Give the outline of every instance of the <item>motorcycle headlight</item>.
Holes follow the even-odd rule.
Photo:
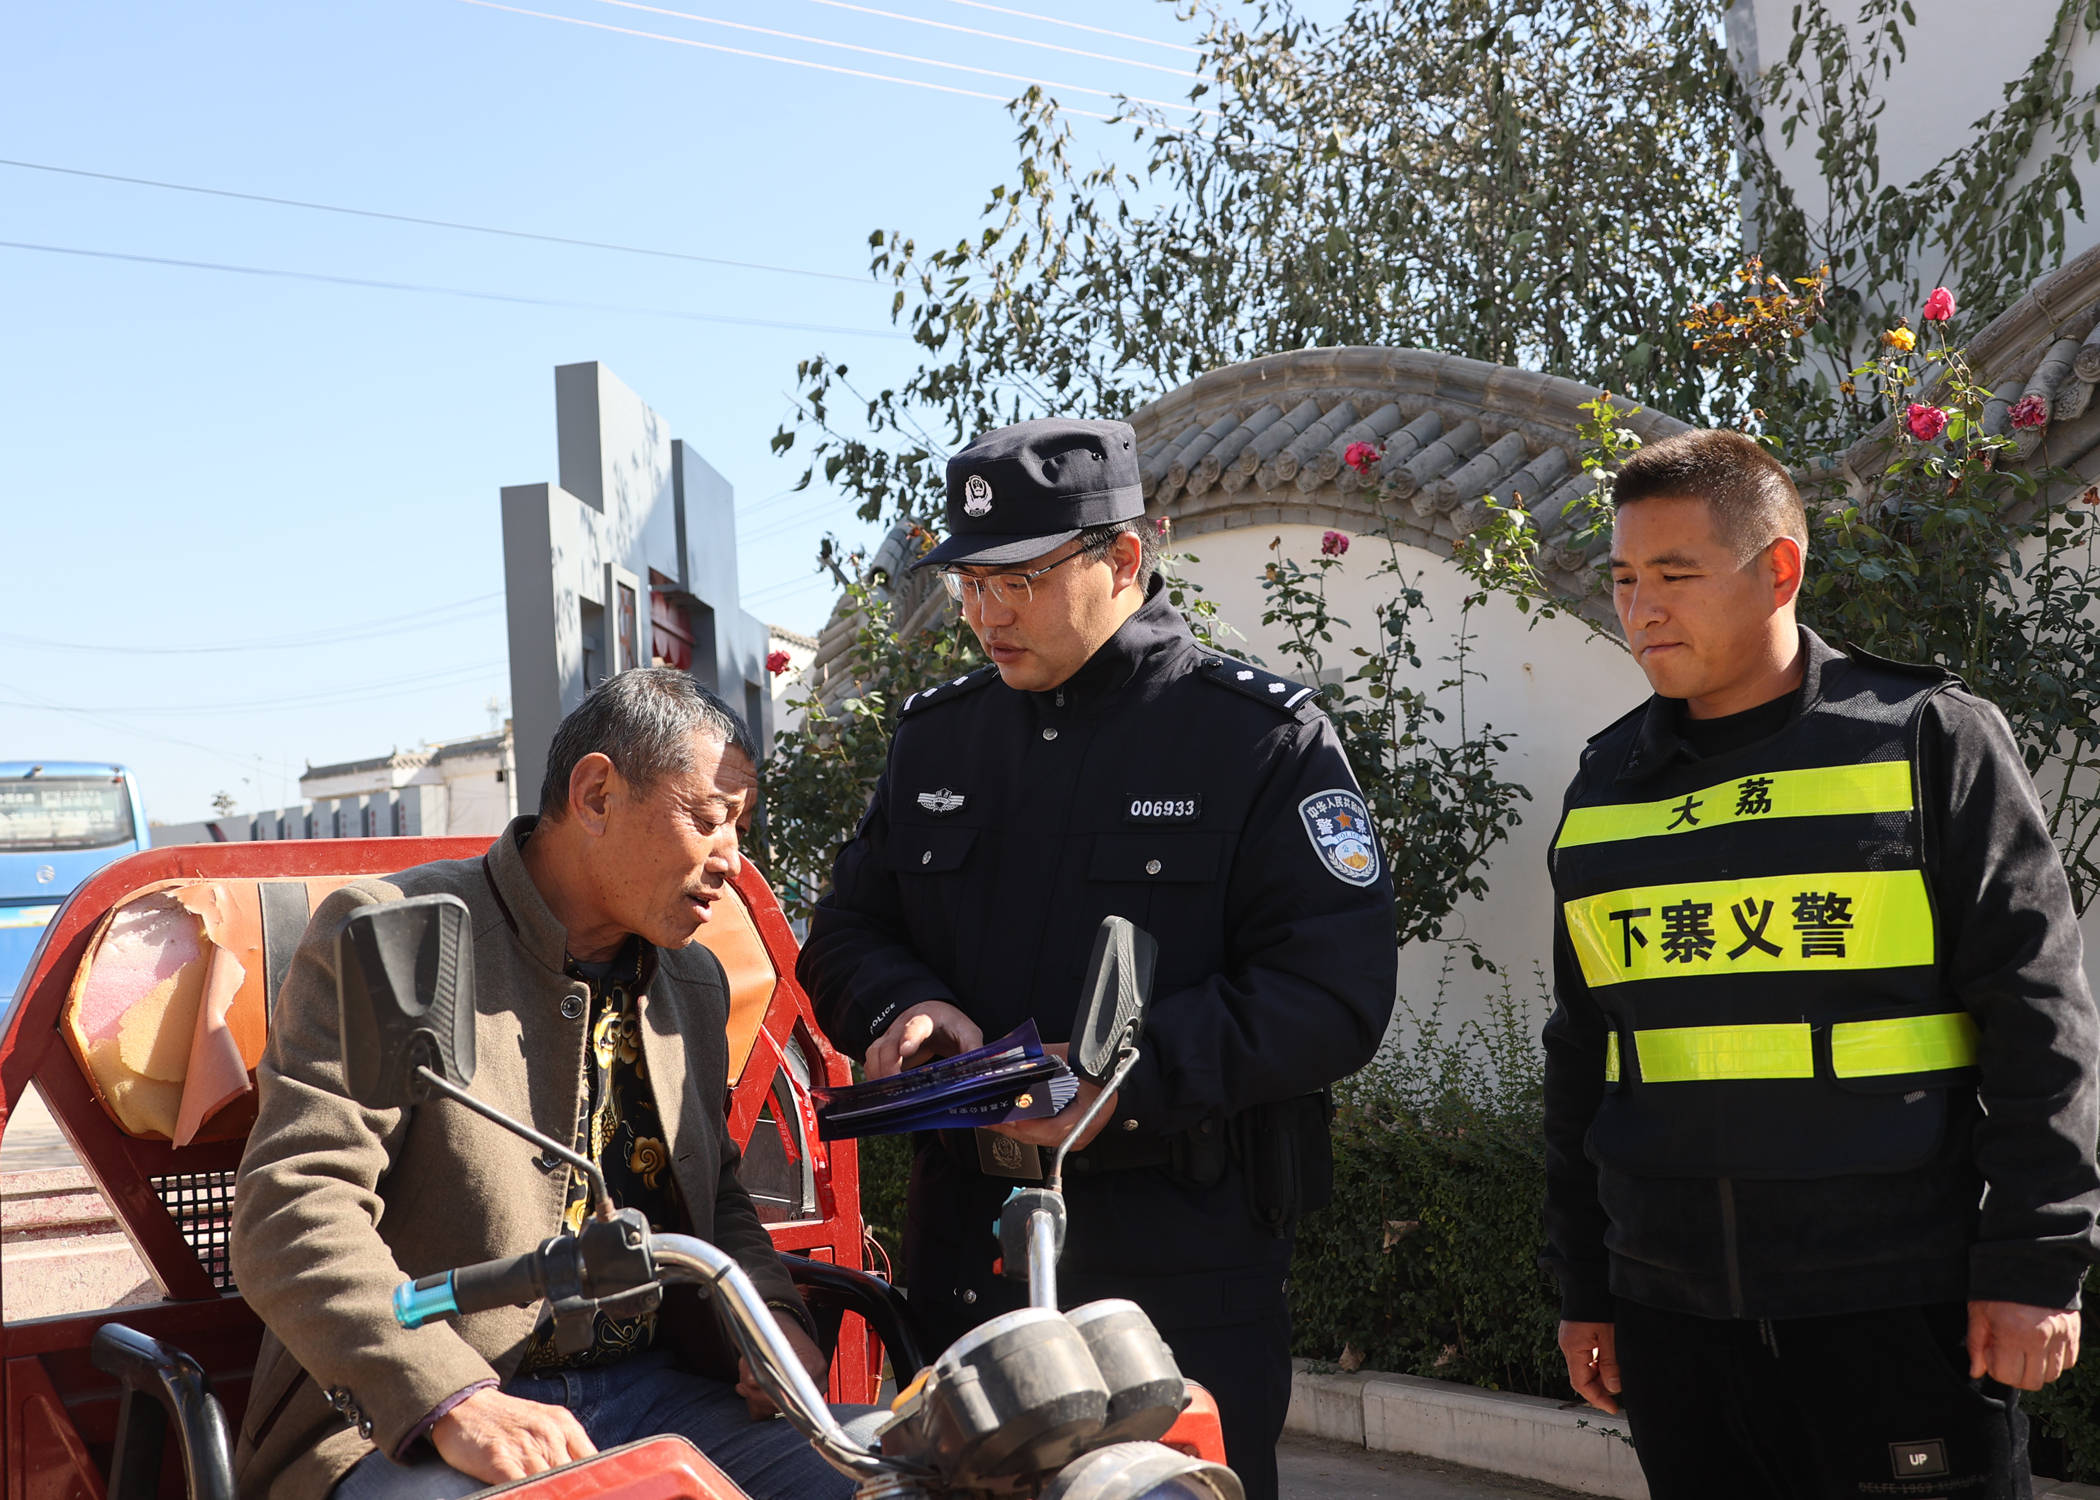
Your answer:
[[[1243,1487],[1228,1468],[1186,1455],[1157,1443],[1134,1442],[1109,1445],[1088,1453],[1063,1469],[1042,1495],[1042,1500],[1244,1500]]]

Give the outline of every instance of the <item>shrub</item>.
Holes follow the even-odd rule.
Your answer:
[[[1564,1366],[1556,1347],[1557,1293],[1538,1263],[1545,1174],[1541,1115],[1542,1057],[1537,1044],[1538,1008],[1517,999],[1506,979],[1484,1018],[1448,1031],[1442,1020],[1449,962],[1436,999],[1425,1012],[1401,1004],[1414,1038],[1337,1087],[1334,1202],[1302,1224],[1292,1275],[1295,1351],[1307,1357],[1536,1394],[1567,1395]]]

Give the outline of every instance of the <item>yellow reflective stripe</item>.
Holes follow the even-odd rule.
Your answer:
[[[1618,1032],[1614,1030],[1607,1033],[1607,1044],[1605,1066],[1605,1078],[1607,1082],[1615,1083],[1621,1079],[1620,1050],[1620,1042]]]
[[[1805,1023],[1692,1027],[1638,1031],[1633,1038],[1643,1083],[1731,1080],[1809,1078],[1815,1076],[1811,1027]]]
[[[1851,970],[1928,965],[1935,961],[1934,930],[1924,879],[1919,870],[1820,873],[1625,888],[1563,903],[1564,920],[1585,980],[1593,989],[1629,981],[1713,975]]]
[[[1709,786],[1685,795],[1644,803],[1579,807],[1569,810],[1555,845],[1556,849],[1687,832],[1694,829],[1799,817],[1908,812],[1913,804],[1911,769],[1907,760],[1763,773]]]
[[[1951,1069],[1974,1065],[1978,1054],[1978,1030],[1972,1017],[1964,1012],[1834,1024],[1831,1037],[1833,1070],[1839,1078],[1875,1076]]]
[[[0,930],[29,928],[34,929],[48,925],[60,908],[56,905],[40,905],[6,908],[0,906]]]

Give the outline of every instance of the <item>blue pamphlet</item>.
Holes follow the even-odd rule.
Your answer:
[[[970,1052],[907,1069],[890,1077],[854,1085],[811,1089],[821,1138],[829,1140],[947,1128],[966,1128],[1055,1115],[1077,1095],[1077,1080],[1061,1059],[1045,1053],[1032,1019],[1006,1036]]]

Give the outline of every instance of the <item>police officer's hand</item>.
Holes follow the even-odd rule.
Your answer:
[[[1050,1117],[1010,1122],[988,1128],[1028,1144],[1054,1149],[1059,1145],[1101,1092],[1100,1086],[1081,1079],[1074,1097],[1063,1110]],[[1117,1096],[1111,1093],[1106,1104],[1083,1134],[1073,1140],[1073,1150],[1084,1150],[1115,1115]],[[1070,1045],[1066,1043],[1048,1043],[1043,1045],[1046,1054],[1067,1059]]]
[[[978,1048],[984,1044],[981,1029],[951,1003],[930,1000],[911,1007],[901,1013],[869,1049],[864,1062],[866,1079],[871,1080],[892,1076],[907,1067]]]
[[[1558,1342],[1567,1364],[1569,1380],[1576,1393],[1592,1406],[1607,1413],[1616,1414],[1621,1410],[1616,1399],[1622,1388],[1615,1343],[1615,1325],[1610,1322],[1579,1322],[1561,1321],[1558,1328]]]
[[[1967,1343],[1971,1379],[1986,1376],[2008,1387],[2033,1391],[2057,1379],[2078,1361],[2081,1326],[2080,1313],[2000,1301],[1971,1301],[1968,1305]]]

